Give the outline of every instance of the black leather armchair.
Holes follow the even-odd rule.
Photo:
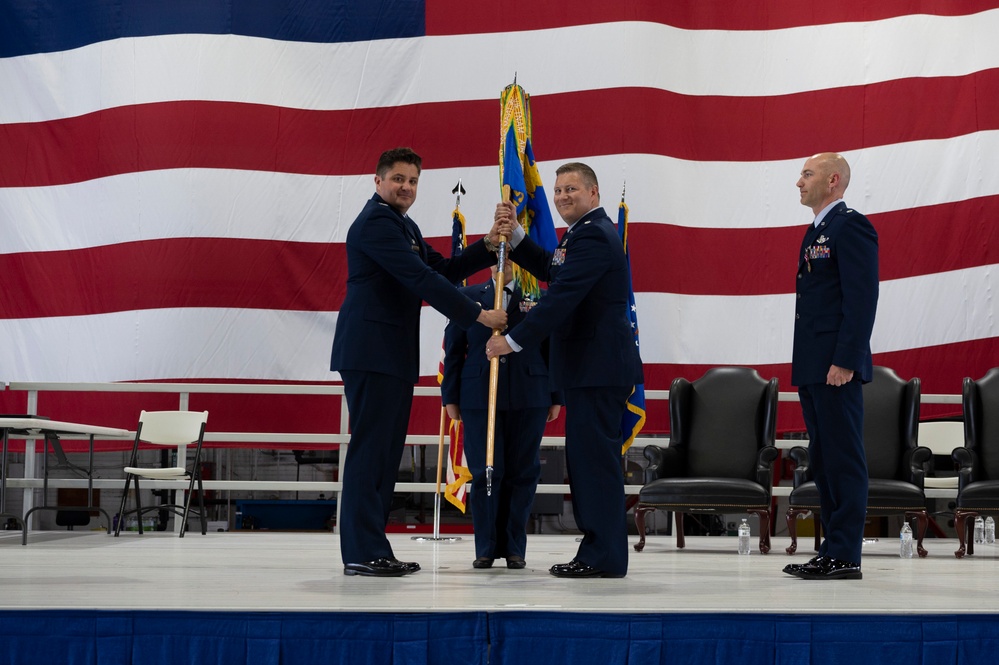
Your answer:
[[[955,449],[952,455],[958,475],[958,492],[955,511],[955,525],[959,541],[959,548],[954,555],[960,559],[966,554],[974,554],[974,539],[967,539],[968,528],[980,514],[991,514],[999,519],[999,367],[991,369],[980,381],[964,378],[962,395],[965,427],[965,447]]]
[[[868,516],[882,516],[904,513],[906,519],[917,518],[917,553],[924,558],[928,553],[922,545],[928,522],[924,485],[925,469],[933,454],[928,448],[918,446],[918,424],[920,400],[920,381],[917,377],[904,382],[891,368],[876,366],[873,373],[873,381],[863,386],[864,414],[864,442],[869,480],[867,511]],[[786,552],[793,555],[797,548],[796,517],[810,511],[817,515],[819,510],[819,494],[811,475],[807,448],[798,446],[789,451],[789,456],[796,464],[786,518],[791,542]],[[819,547],[820,527],[816,519],[815,550]]]
[[[634,515],[640,539],[634,548],[641,552],[645,544],[645,515],[657,509],[675,512],[677,548],[685,547],[683,520],[684,513],[732,514],[749,513],[759,516],[760,537],[759,548],[762,553],[770,551],[770,534],[773,470],[779,452],[775,446],[778,379],[764,380],[754,369],[734,367],[713,368],[692,383],[682,378],[675,379],[670,389],[670,442],[667,448],[651,445],[643,450],[649,463]]]

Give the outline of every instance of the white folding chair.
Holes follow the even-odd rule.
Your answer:
[[[208,533],[200,461],[208,412],[176,411],[163,411],[153,412],[141,411],[130,462],[124,469],[125,483],[114,536],[118,536],[127,515],[133,514],[137,517],[139,535],[143,533],[142,517],[145,512],[168,510],[183,518],[179,529],[181,538],[185,533],[196,481],[198,486],[199,512],[202,535]],[[189,480],[189,485],[183,503],[171,503],[142,507],[139,478],[159,480]],[[186,446],[196,444],[193,460],[186,466],[138,466],[138,454],[141,443],[177,449],[177,460],[185,460]],[[130,487],[134,480],[135,508],[125,511]]]

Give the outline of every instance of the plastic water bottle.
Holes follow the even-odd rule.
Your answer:
[[[984,540],[986,544],[995,544],[995,520],[990,516],[986,518],[984,525]]]
[[[974,526],[974,543],[977,544],[984,543],[984,522],[983,517],[979,516],[975,519]]]
[[[900,532],[900,552],[899,556],[904,559],[909,559],[913,558],[913,534],[908,522],[904,522]]]
[[[746,518],[744,518],[738,528],[738,553],[741,555],[749,555],[751,549],[750,544],[751,530]]]

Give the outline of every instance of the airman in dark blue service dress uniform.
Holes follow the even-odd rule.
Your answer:
[[[496,221],[506,224],[499,230],[513,233],[511,257],[540,280],[548,282],[548,293],[522,322],[487,343],[489,357],[535,347],[550,336],[550,369],[553,387],[564,392],[566,417],[566,456],[575,522],[584,535],[573,561],[552,566],[549,572],[558,577],[623,577],[629,568],[623,470],[621,466],[622,444],[621,420],[634,385],[643,382],[642,364],[629,319],[628,262],[614,224],[599,204],[599,187],[593,169],[579,162],[559,166],[553,193],[555,207],[569,227],[554,252],[546,251],[526,236],[516,223],[512,203],[500,203],[496,210]]]
[[[842,198],[850,179],[850,167],[841,155],[825,152],[807,159],[798,181],[801,203],[811,208],[816,217],[807,229],[798,255],[796,281],[796,306],[792,361],[792,383],[797,386],[809,441],[809,457],[820,499],[820,517],[824,537],[818,555],[806,564],[788,565],[783,572],[805,579],[861,579],[861,552],[866,511],[868,477],[863,442],[863,407],[862,384],[872,380],[872,357],[870,344],[879,294],[878,235],[866,216],[848,207]]]
[[[451,322],[445,330],[442,397],[450,418],[464,422],[464,448],[472,480],[469,505],[473,520],[476,557],[472,567],[480,569],[491,568],[495,559],[504,558],[509,569],[521,569],[526,566],[527,524],[541,472],[540,445],[547,423],[558,417],[563,399],[549,387],[548,350],[546,343],[500,359],[496,403],[492,494],[486,491],[486,452],[490,366],[484,349],[493,332],[480,325],[466,330]],[[504,274],[507,293],[505,306],[509,326],[517,326],[543,297],[523,293],[518,284],[513,283],[513,263],[507,260]],[[462,292],[489,310],[495,303],[495,282],[497,271],[494,266],[493,277],[488,282],[463,288]]]
[[[330,369],[341,372],[350,419],[351,435],[342,475],[341,512],[339,535],[345,575],[400,576],[420,570],[419,563],[397,561],[385,532],[407,432],[414,388],[419,372],[419,320],[423,300],[461,327],[479,325],[502,328],[506,322],[506,312],[484,309],[451,284],[496,262],[481,239],[456,258],[446,259],[425,242],[416,223],[406,215],[416,198],[422,159],[409,148],[398,148],[381,154],[374,179],[376,192],[349,228],[346,239],[348,269],[346,295],[337,317]]]

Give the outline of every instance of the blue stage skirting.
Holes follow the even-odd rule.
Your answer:
[[[178,663],[235,663],[251,665],[288,665],[311,663],[422,665],[455,664],[504,665],[583,663],[646,665],[674,663],[768,665],[896,663],[910,665],[993,663],[999,651],[999,615],[919,616],[740,614],[634,614],[523,612],[399,613],[267,613],[46,610],[0,612],[0,664],[63,663],[85,665],[174,665]]]

